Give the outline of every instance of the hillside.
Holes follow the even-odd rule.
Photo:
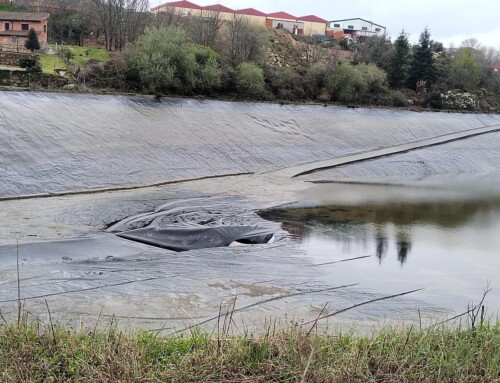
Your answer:
[[[287,67],[296,68],[308,65],[317,62],[331,63],[339,61],[344,62],[351,62],[353,57],[353,52],[344,50],[338,46],[330,47],[326,47],[311,39],[312,44],[305,42],[307,38],[302,36],[295,38],[287,30],[268,29],[270,45],[266,48],[266,56],[265,60],[268,65],[282,68]],[[302,38],[303,41],[299,41],[298,38]]]

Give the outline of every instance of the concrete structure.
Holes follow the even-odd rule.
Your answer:
[[[374,36],[376,35],[381,36],[386,34],[386,27],[380,25],[364,19],[360,18],[354,18],[350,19],[335,20],[330,21],[328,27],[328,34],[334,36],[335,38],[348,36],[354,38],[360,38]]]
[[[314,15],[309,15],[298,18],[298,20],[304,23],[304,35],[310,36],[313,35],[325,35],[327,27],[328,21],[318,17]]]
[[[285,29],[296,35],[304,35],[304,22],[299,20],[294,16],[285,12],[277,12],[273,13],[267,14],[266,27],[276,29]]]
[[[160,5],[151,9],[151,12],[156,13],[161,12],[165,12],[178,14],[184,16],[189,16],[202,17],[202,7],[198,5],[188,1],[182,0],[184,1],[176,1],[163,4]]]
[[[21,12],[0,12],[0,49],[3,50],[18,52],[22,52],[27,51],[24,46],[29,30],[34,29],[37,33],[41,47],[45,46],[47,42],[47,25],[50,15],[47,13]]]
[[[267,15],[264,13],[253,8],[245,8],[247,9],[243,9],[236,11],[236,15],[240,15],[245,19],[246,19],[251,23],[255,25],[265,26],[266,22]]]

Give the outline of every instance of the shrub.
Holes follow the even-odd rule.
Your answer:
[[[353,66],[349,64],[342,64],[335,70],[329,80],[329,87],[333,95],[333,99],[340,102],[359,102],[366,93],[368,86],[361,73]]]
[[[19,65],[21,68],[25,68],[28,73],[38,73],[42,72],[42,70],[40,66],[38,61],[38,57],[28,58],[29,57],[24,57],[19,60]]]
[[[408,103],[408,98],[405,94],[400,91],[393,91],[391,94],[392,98],[392,102],[393,106],[400,107],[404,106],[408,106],[409,102]]]
[[[263,70],[255,64],[250,62],[245,62],[240,64],[237,68],[236,73],[236,87],[238,91],[243,97],[247,96],[256,97],[262,97],[264,94],[264,90],[265,86]]]
[[[443,105],[446,109],[457,110],[474,110],[477,106],[477,102],[476,97],[472,94],[467,92],[463,92],[456,90],[451,90],[444,94],[441,95]]]
[[[381,69],[374,64],[366,64],[362,63],[358,65],[357,64],[356,68],[362,76],[367,86],[367,91],[370,93],[388,93],[387,75],[385,71]]]
[[[427,99],[427,104],[431,107],[435,109],[442,109],[443,105],[443,102],[441,94],[442,93],[436,92],[435,91],[430,93]]]

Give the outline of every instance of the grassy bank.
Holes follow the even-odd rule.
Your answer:
[[[500,382],[500,324],[473,329],[462,330],[440,327],[428,330],[404,329],[387,329],[368,337],[338,336],[311,334],[294,327],[284,331],[268,331],[267,335],[256,337],[248,336],[226,337],[195,332],[182,336],[164,337],[145,332],[126,334],[113,328],[103,332],[86,331],[75,332],[49,326],[3,325],[0,329],[0,382],[188,382],[201,381],[234,382],[427,382]]]
[[[106,49],[69,45],[60,45],[50,44],[50,46],[54,51],[62,49],[67,49],[72,53],[72,58],[69,60],[70,64],[76,65],[83,67],[91,60],[104,62],[109,60],[109,53]],[[66,69],[66,64],[61,56],[57,54],[49,54],[43,51],[40,55],[40,65],[44,73],[54,73],[54,69]]]

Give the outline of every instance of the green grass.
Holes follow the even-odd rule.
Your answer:
[[[47,73],[54,74],[54,69],[62,69],[66,68],[66,65],[63,60],[59,55],[54,54],[50,55],[45,53],[42,53],[39,55],[40,59],[40,64],[43,73]]]
[[[500,325],[485,325],[480,328],[463,330],[439,327],[430,330],[400,329],[387,329],[366,337],[358,337],[348,334],[335,336],[314,334],[308,335],[295,326],[287,330],[257,337],[246,335],[231,337],[210,336],[199,331],[183,336],[162,337],[148,332],[123,333],[115,328],[100,332],[74,332],[57,326],[53,333],[51,326],[9,325],[0,326],[0,382],[196,382],[200,381],[223,382],[447,382],[500,382]]]
[[[71,45],[58,45],[57,49],[65,48],[71,50],[74,56],[70,61],[70,62],[83,68],[90,60],[105,61],[109,61],[109,53],[107,50],[99,48],[93,48]],[[49,73],[54,74],[54,69],[65,69],[66,65],[63,59],[58,54],[48,54],[43,51],[40,55],[40,64],[44,73]],[[56,48],[55,43],[49,45],[54,51]]]

